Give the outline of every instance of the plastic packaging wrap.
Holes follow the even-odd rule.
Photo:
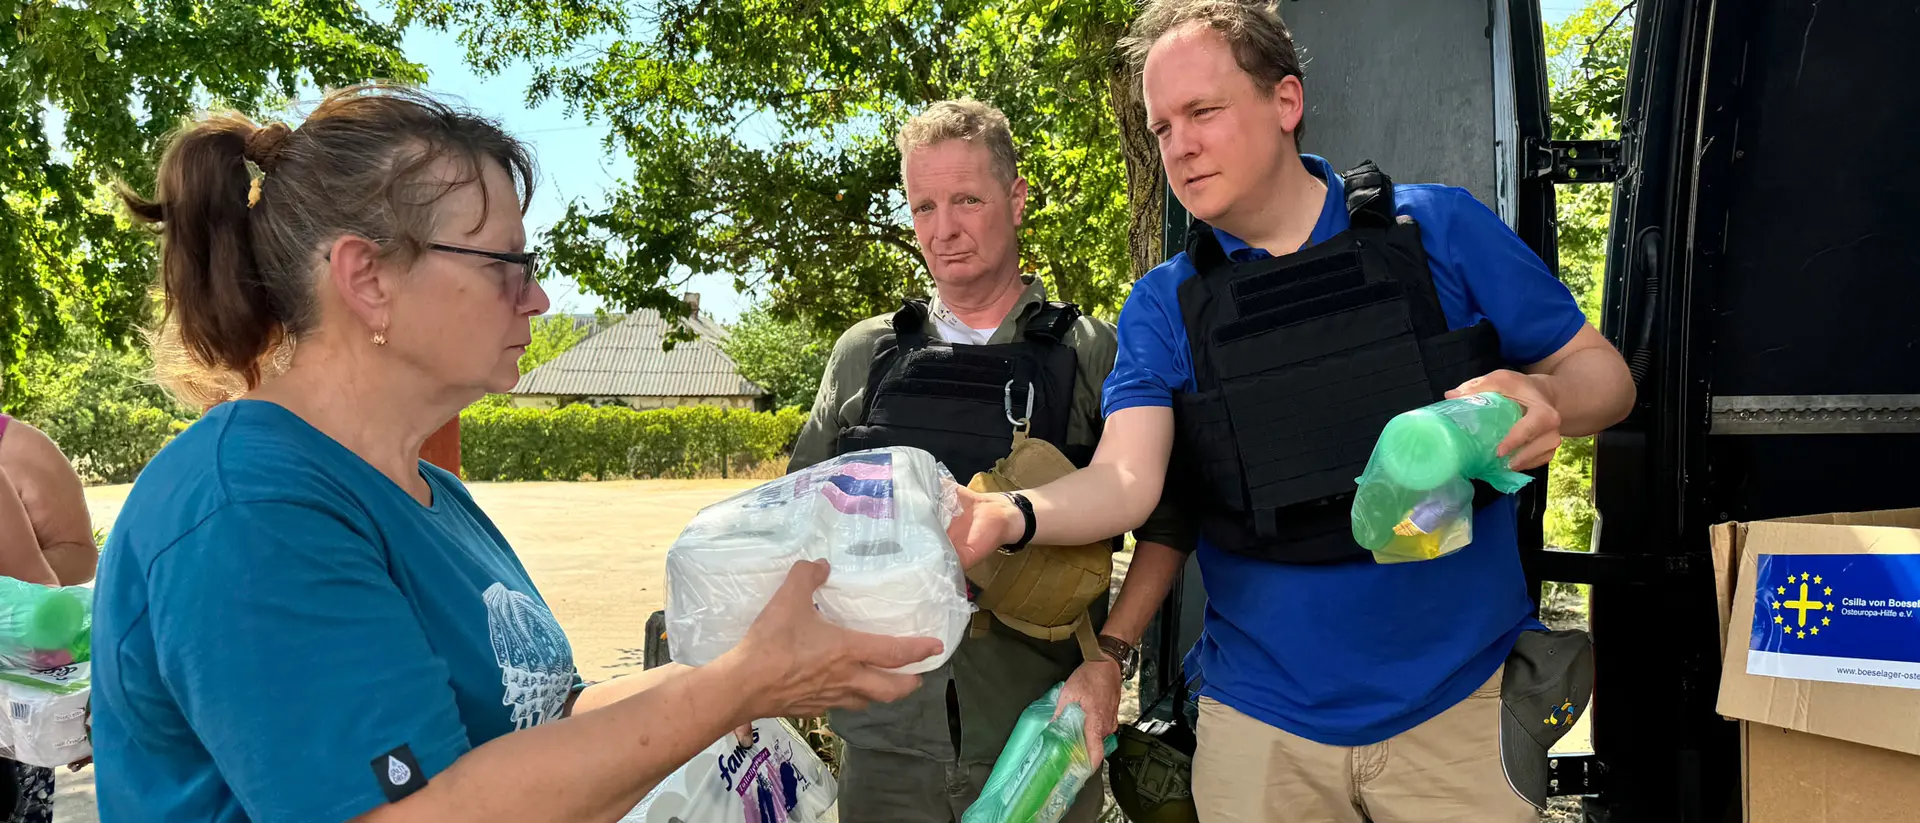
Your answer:
[[[1377,562],[1388,563],[1433,559],[1461,549],[1472,541],[1473,480],[1483,481],[1502,493],[1514,493],[1531,480],[1530,476],[1510,470],[1507,459],[1496,454],[1497,447],[1525,412],[1516,402],[1493,392],[1442,401],[1397,415],[1384,428],[1360,478],[1351,511],[1352,534],[1359,545],[1375,553]]]
[[[660,782],[620,823],[819,823],[837,799],[837,785],[827,768],[795,732],[778,718],[754,722],[754,746],[742,748],[731,733]]]
[[[88,660],[92,591],[84,586],[51,587],[0,576],[0,669],[52,669]]]
[[[1064,684],[1058,684],[1023,711],[979,798],[964,812],[962,823],[1057,823],[1069,810],[1094,770],[1086,742],[1084,712],[1077,703],[1068,705],[1053,717]],[[1104,755],[1113,753],[1118,739],[1110,735],[1104,740]]]
[[[831,567],[829,578],[814,596],[818,610],[831,622],[857,631],[901,637],[932,637],[943,642],[941,654],[895,671],[912,674],[935,670],[949,658],[961,640],[973,612],[959,559],[944,529],[959,512],[957,493],[946,470],[926,450],[891,447],[850,453],[759,486],[701,510],[677,538],[667,556],[667,626],[673,660],[690,665],[705,665],[739,643],[797,561],[827,560]]]
[[[4,694],[8,712],[5,722],[0,722],[0,755],[26,764],[47,767],[65,766],[91,755],[89,703],[90,697],[90,664],[85,662],[45,671],[10,669],[0,671],[0,693]]]

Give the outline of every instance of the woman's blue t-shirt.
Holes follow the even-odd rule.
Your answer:
[[[99,806],[104,819],[206,821],[344,821],[417,787],[469,750],[502,735],[558,718],[578,679],[566,638],[509,545],[452,474],[422,462],[434,502],[425,507],[355,454],[277,404],[242,400],[217,406],[166,447],[141,474],[116,521],[99,566],[93,634],[93,727]]]

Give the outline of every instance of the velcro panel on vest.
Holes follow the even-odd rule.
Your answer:
[[[1394,414],[1432,402],[1427,366],[1404,301],[1398,300],[1396,284],[1382,282],[1312,300],[1319,306],[1296,306],[1239,320],[1222,329],[1215,359],[1239,441],[1252,508],[1259,511],[1350,492],[1380,432]]]
[[[1438,394],[1450,391],[1467,381],[1507,367],[1500,350],[1500,338],[1494,326],[1488,321],[1482,321],[1473,326],[1449,332],[1426,340],[1423,345],[1423,354],[1431,379],[1432,388]]]
[[[1218,400],[1217,390],[1199,393],[1174,393],[1173,404],[1176,427],[1182,439],[1182,448],[1176,450],[1173,460],[1190,471],[1198,472],[1202,488],[1180,489],[1175,491],[1210,498],[1209,502],[1236,511],[1244,508],[1241,491],[1242,469],[1232,417],[1226,405]]]
[[[970,357],[956,349],[930,348],[906,355],[912,359],[901,376],[883,381],[877,396],[868,399],[867,425],[914,428],[925,425],[961,434],[986,436],[1004,442],[1012,425],[1005,417],[1005,384],[1015,378],[1014,369],[1003,359]],[[1025,381],[1021,379],[1015,389],[1016,399],[1024,405]]]

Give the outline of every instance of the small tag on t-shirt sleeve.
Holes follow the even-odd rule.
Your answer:
[[[428,781],[408,745],[403,744],[398,747],[373,759],[371,765],[376,779],[389,802],[398,802],[425,787]]]

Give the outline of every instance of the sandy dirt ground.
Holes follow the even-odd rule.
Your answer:
[[[515,548],[571,641],[578,667],[586,678],[595,680],[641,669],[644,625],[649,614],[664,607],[664,560],[666,551],[685,524],[701,508],[754,485],[758,481],[615,481],[591,483],[471,483],[473,496]],[[93,774],[90,767],[77,773],[60,772],[55,819],[61,823],[94,823]],[[110,529],[128,490],[127,485],[89,488],[88,501],[97,528]],[[1585,721],[1557,749],[1576,751],[1585,749]],[[1131,682],[1122,711],[1123,722],[1137,716],[1138,707]],[[1116,587],[1131,556],[1122,554],[1116,568]]]

